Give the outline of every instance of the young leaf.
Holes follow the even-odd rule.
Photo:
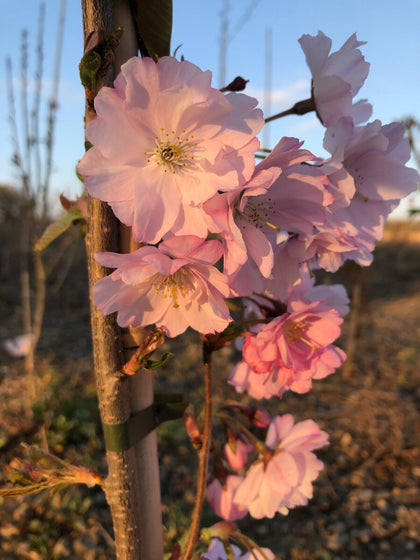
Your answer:
[[[166,352],[157,360],[147,360],[143,367],[146,369],[155,369],[160,367],[164,365],[168,359],[174,355],[174,354],[170,352]]]
[[[52,224],[47,227],[40,239],[38,239],[34,246],[34,251],[38,252],[42,251],[57,238],[61,235],[76,221],[84,221],[85,218],[81,209],[77,207],[73,207]]]

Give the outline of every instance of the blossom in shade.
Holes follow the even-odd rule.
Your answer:
[[[224,544],[218,539],[212,539],[207,551],[201,555],[201,559],[212,560],[274,560],[275,556],[271,550],[265,547],[261,548],[254,548],[247,552],[242,552],[238,546],[234,545],[230,545],[230,556],[227,555]]]
[[[243,481],[236,490],[234,501],[238,506],[247,507],[251,516],[259,519],[265,517],[272,518],[276,512],[287,514],[289,509],[299,505],[306,505],[313,494],[312,482],[317,478],[319,472],[323,467],[323,463],[311,452],[328,444],[328,434],[320,429],[318,425],[310,419],[294,424],[294,418],[289,414],[274,417],[267,432],[266,442],[267,450],[264,456],[260,456],[249,468]]]
[[[114,83],[114,88],[102,87],[95,99],[96,117],[88,124],[86,134],[93,147],[86,152],[77,169],[85,179],[86,188],[91,195],[109,203],[117,217],[125,224],[132,227],[133,236],[138,242],[157,243],[175,225],[185,234],[195,234],[194,223],[188,230],[188,207],[196,208],[220,190],[229,191],[248,181],[254,169],[254,151],[260,146],[256,136],[263,126],[262,111],[255,108],[258,101],[242,93],[230,93],[226,95],[211,87],[211,73],[202,71],[193,64],[170,57],[163,57],[156,63],[150,58],[133,57],[124,64]]]
[[[319,30],[317,36],[304,35],[298,40],[303,50],[312,75],[312,94],[318,115],[324,125],[328,126],[342,117],[352,116],[356,122],[364,122],[370,117],[372,109],[368,103],[360,102],[353,105],[352,101],[362,86],[368,74],[370,65],[365,60],[359,48],[364,42],[358,41],[354,33],[337,52],[330,53],[332,41]]]
[[[207,486],[207,498],[211,507],[219,517],[228,521],[233,521],[241,519],[247,515],[248,511],[247,507],[238,506],[237,504],[234,504],[233,500],[236,490],[243,480],[243,476],[230,474],[222,481],[216,478]]]
[[[221,257],[222,247],[218,240],[205,241],[195,236],[180,236],[167,239],[158,246],[144,246],[129,254],[103,253],[96,253],[95,258],[103,266],[116,269],[113,273],[97,282],[94,287],[94,301],[104,315],[117,311],[117,322],[121,327],[155,325],[163,328],[168,336],[173,337],[185,331],[189,326],[201,333],[222,332],[231,320],[225,300],[229,292],[227,280],[213,265]]]

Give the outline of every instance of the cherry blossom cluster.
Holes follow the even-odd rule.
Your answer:
[[[132,229],[132,236],[141,247],[130,254],[98,253],[95,258],[102,265],[116,270],[94,286],[94,301],[104,315],[115,312],[121,327],[157,325],[171,338],[191,327],[202,334],[223,333],[232,322],[241,325],[242,361],[234,368],[228,383],[258,399],[280,397],[288,390],[304,393],[311,389],[313,379],[321,379],[334,372],[346,357],[335,344],[349,301],[342,285],[316,286],[312,271],[318,267],[334,273],[349,258],[363,267],[371,263],[373,250],[389,214],[402,198],[417,189],[418,173],[406,166],[411,151],[401,123],[382,124],[379,120],[367,123],[373,108],[365,101],[354,101],[370,70],[359,48],[362,44],[354,35],[337,51],[331,53],[331,40],[320,32],[315,36],[305,35],[299,40],[312,75],[311,104],[325,129],[324,147],[331,156],[323,160],[302,147],[303,141],[285,136],[258,165],[255,158],[264,118],[256,99],[239,92],[224,93],[211,86],[211,74],[188,62],[165,56],[156,63],[150,58],[132,58],[122,66],[113,88],[103,87],[95,99],[96,116],[87,126],[87,136],[93,147],[86,152],[78,167],[90,195],[108,203],[119,220]],[[209,502],[220,517],[231,521],[249,514],[255,518],[270,517],[306,503],[312,495],[312,483],[323,466],[312,451],[326,445],[329,437],[311,420],[294,423],[293,417],[288,414],[260,421],[259,429],[268,428],[264,443],[245,427],[228,427],[230,435],[208,491]],[[222,542],[214,540],[202,558],[226,558]],[[235,559],[250,557],[232,549]],[[260,557],[272,558],[270,550]]]
[[[314,421],[308,420],[294,424],[294,418],[289,414],[272,418],[268,428],[265,443],[252,439],[255,445],[242,434],[238,433],[236,438],[232,438],[225,448],[225,456],[230,468],[219,471],[219,478],[215,478],[208,487],[208,499],[216,513],[224,519],[233,521],[242,518],[248,513],[255,518],[272,518],[276,512],[287,514],[288,510],[298,505],[305,505],[312,496],[312,482],[317,476],[323,465],[311,451],[328,444],[328,434],[320,429]],[[245,476],[241,475],[248,463],[248,458],[254,451],[258,451],[257,456],[246,470]]]

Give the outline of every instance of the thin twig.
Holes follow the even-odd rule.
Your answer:
[[[11,140],[13,147],[13,151],[12,162],[20,171],[23,183],[24,171],[22,167],[22,157],[19,143],[19,139],[16,116],[15,98],[14,95],[13,81],[12,62],[10,56],[6,60],[6,79],[8,95],[9,113],[9,121],[11,128]]]
[[[66,0],[61,0],[59,20],[56,45],[53,82],[51,96],[49,102],[49,110],[47,120],[46,158],[45,174],[42,189],[42,213],[45,218],[48,213],[48,195],[52,171],[54,138],[56,118],[56,114],[58,106],[58,92],[60,72],[61,58],[63,42],[66,5]]]
[[[212,384],[211,361],[211,354],[208,350],[205,341],[203,347],[204,377],[205,401],[203,434],[202,441],[202,446],[199,452],[199,466],[196,497],[188,539],[185,551],[182,557],[185,560],[190,560],[196,547],[199,535],[202,510],[206,493],[207,478],[208,472],[208,465],[211,441],[212,423]]]
[[[31,136],[29,126],[28,103],[28,84],[27,80],[28,64],[28,34],[27,30],[22,30],[21,57],[21,95],[22,113],[24,137],[25,155],[25,161],[21,163],[24,170],[23,177],[23,187],[26,195],[33,196],[30,180],[31,176]]]
[[[269,460],[272,456],[272,451],[260,440],[245,427],[242,423],[232,416],[222,412],[217,415],[222,421],[229,425],[234,425],[241,433],[247,437],[250,442],[265,459]]]
[[[38,36],[37,41],[37,47],[36,51],[37,55],[37,65],[35,75],[35,89],[31,114],[31,121],[32,125],[31,130],[34,158],[34,184],[35,197],[37,201],[40,199],[41,179],[41,161],[40,146],[39,123],[40,106],[42,86],[43,62],[44,58],[43,47],[44,25],[45,13],[45,4],[41,4],[39,11]]]

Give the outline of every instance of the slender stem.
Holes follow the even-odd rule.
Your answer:
[[[221,420],[228,424],[233,425],[238,428],[240,432],[244,434],[255,447],[259,453],[265,457],[270,458],[272,454],[265,444],[260,440],[251,432],[239,421],[235,418],[222,412],[217,415]]]
[[[39,388],[40,380],[35,368],[35,351],[41,335],[45,309],[46,287],[46,280],[45,271],[40,253],[36,252],[33,255],[35,271],[35,294],[34,311],[32,325],[32,333],[34,337],[31,348],[33,372],[32,371],[33,382],[36,387],[36,396],[37,400],[41,400],[43,396],[39,394]],[[42,448],[48,452],[48,447],[47,432],[44,424],[40,429],[39,434]]]
[[[11,126],[11,140],[13,148],[13,156],[12,161],[14,165],[16,165],[20,172],[23,186],[24,180],[24,174],[22,154],[20,149],[16,115],[15,99],[14,92],[13,81],[12,62],[9,56],[6,60],[6,76],[7,90],[9,109],[9,115],[8,119]]]
[[[279,118],[281,118],[292,114],[301,115],[312,111],[316,111],[315,100],[311,97],[311,98],[295,103],[295,105],[289,109],[272,116],[265,119],[265,124]]]
[[[293,114],[295,114],[295,112],[293,108],[291,108],[289,109],[274,115],[265,119],[265,123],[267,123],[277,119],[280,118]]]
[[[66,0],[61,0],[55,55],[54,71],[51,96],[49,102],[49,108],[47,120],[46,158],[44,182],[42,186],[42,214],[45,218],[48,213],[48,195],[52,171],[53,159],[54,135],[55,130],[57,107],[58,109],[58,94],[60,71],[64,34],[65,15],[66,7]]]
[[[31,127],[34,155],[34,188],[35,198],[37,202],[40,200],[41,178],[41,163],[40,144],[39,121],[42,85],[43,65],[44,56],[43,49],[45,11],[45,4],[41,4],[39,10],[39,14],[38,33],[36,54],[37,65],[35,75],[35,88],[33,101],[33,105],[31,113],[32,129]]]
[[[203,436],[202,441],[202,446],[199,453],[199,466],[196,498],[192,518],[188,540],[185,551],[182,557],[185,560],[190,560],[196,547],[199,536],[200,524],[202,510],[206,493],[207,478],[208,472],[208,464],[210,451],[212,424],[212,385],[211,362],[211,355],[204,342],[203,347],[204,377],[205,401]]]
[[[28,30],[22,30],[21,57],[21,93],[22,115],[24,142],[25,147],[24,154],[25,159],[23,164],[25,178],[24,182],[25,194],[31,197],[33,196],[31,181],[31,136],[29,127],[28,92],[28,82],[27,78],[28,64]]]

